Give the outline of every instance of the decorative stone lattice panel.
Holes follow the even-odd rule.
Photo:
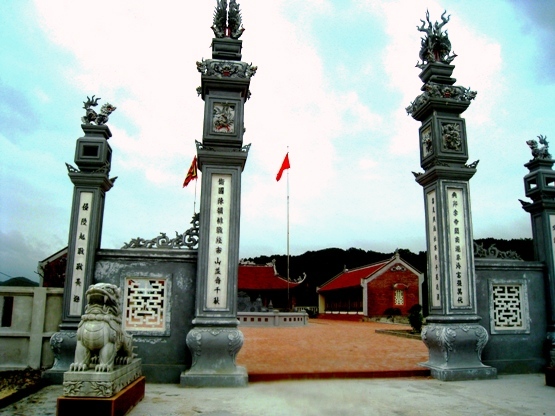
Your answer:
[[[517,283],[510,282],[510,283],[505,282],[503,283],[491,283],[490,287],[491,313],[491,333],[501,333],[514,332],[519,333],[529,333],[529,322],[526,291],[526,287],[523,282]]]
[[[124,321],[126,330],[134,332],[166,332],[166,322],[168,318],[166,313],[167,303],[167,280],[162,278],[141,278],[134,277],[125,279]]]

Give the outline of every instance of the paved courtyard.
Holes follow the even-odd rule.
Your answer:
[[[426,375],[430,373],[417,363],[427,361],[427,349],[421,340],[412,339],[376,333],[376,329],[410,329],[410,326],[369,322],[355,322],[319,319],[312,319],[306,327],[274,328],[240,327],[246,339],[237,359],[237,364],[247,368],[250,382],[285,379],[345,377],[351,378],[360,377],[380,377]]]
[[[211,416],[298,416],[423,415],[524,415],[555,416],[555,388],[546,386],[544,374],[514,375],[500,375],[498,380],[445,382],[430,378],[417,363],[427,360],[427,350],[421,341],[375,333],[375,329],[404,328],[397,325],[319,320],[312,320],[306,328],[241,328],[245,336],[245,343],[238,357],[238,364],[247,367],[251,381],[247,388],[183,388],[176,384],[147,384],[145,398],[128,414],[132,416],[200,415]],[[19,402],[0,410],[0,415],[44,416],[56,414],[56,400],[62,393],[62,386],[49,386]],[[413,377],[399,377],[412,371],[421,375]]]

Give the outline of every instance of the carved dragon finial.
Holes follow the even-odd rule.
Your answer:
[[[426,21],[420,19],[422,25],[417,27],[418,31],[425,33],[425,36],[421,38],[421,49],[419,55],[422,62],[418,62],[416,66],[422,69],[429,63],[436,62],[450,64],[457,55],[453,53],[451,55],[451,44],[448,37],[447,31],[442,32],[442,28],[449,22],[450,16],[445,17],[446,13],[445,10],[441,16],[442,23],[435,22],[432,26],[429,16],[429,12],[427,9],[426,14]],[[426,22],[428,25],[426,28]]]
[[[542,135],[538,136],[539,143],[535,140],[531,140],[525,141],[530,148],[532,153],[533,159],[551,159],[551,156],[548,150],[549,145],[547,141],[547,137]],[[541,143],[542,147],[538,147]]]
[[[229,37],[233,39],[239,39],[245,29],[242,26],[242,19],[239,6],[235,0],[229,0],[229,10],[227,0],[216,0],[216,7],[214,13],[213,24],[211,28],[213,31],[216,38],[220,38]]]
[[[102,98],[95,98],[94,94],[90,99],[87,95],[87,101],[83,102],[84,106],[82,108],[86,110],[86,114],[80,119],[83,124],[91,125],[89,124],[103,125],[107,123],[109,118],[110,114],[118,108],[107,102],[101,108],[100,113],[97,113],[92,107],[98,106],[98,101]]]

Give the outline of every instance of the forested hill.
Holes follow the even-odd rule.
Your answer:
[[[303,254],[295,256],[290,256],[290,280],[298,280],[305,272],[307,276],[301,288],[297,289],[297,305],[317,305],[316,287],[321,286],[330,279],[340,273],[344,268],[351,269],[390,259],[395,253],[383,253],[352,248],[346,250],[338,248],[329,248],[316,251],[309,251]],[[488,238],[475,240],[476,244],[481,244],[486,250],[493,245],[500,251],[515,251],[524,260],[533,260],[533,247],[531,239],[522,239],[504,240]],[[278,273],[283,277],[287,277],[287,260],[286,255],[264,255],[253,258],[244,259],[258,264],[266,264],[275,259]],[[426,252],[422,251],[416,254],[406,249],[399,249],[400,256],[419,271],[426,273]]]

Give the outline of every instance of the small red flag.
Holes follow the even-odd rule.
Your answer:
[[[288,157],[288,153],[287,153],[283,161],[280,169],[276,177],[276,181],[278,181],[280,180],[285,169],[289,169],[290,167],[290,165]]]
[[[191,181],[198,178],[197,167],[197,157],[195,156],[188,171],[182,187],[186,187],[189,183]]]

